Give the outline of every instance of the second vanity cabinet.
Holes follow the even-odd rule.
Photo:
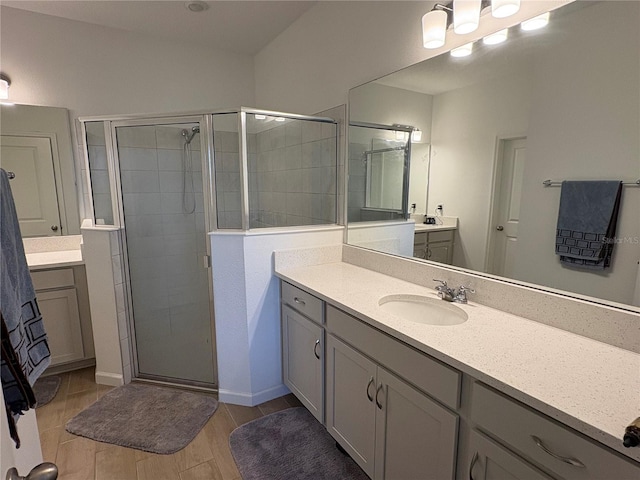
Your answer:
[[[414,235],[414,257],[433,261],[446,264],[451,264],[453,260],[453,251],[454,229],[445,230],[430,232],[416,232]]]

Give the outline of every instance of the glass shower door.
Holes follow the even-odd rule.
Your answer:
[[[215,386],[216,378],[209,268],[205,261],[207,254],[207,225],[204,205],[200,125],[196,122],[154,125],[115,126],[115,134],[119,164],[131,300],[138,377],[201,385]]]

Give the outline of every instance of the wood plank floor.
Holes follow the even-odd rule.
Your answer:
[[[228,441],[230,433],[238,426],[265,415],[302,404],[292,395],[284,396],[255,407],[244,407],[220,403],[217,410],[205,426],[187,447],[173,455],[159,455],[82,438],[66,432],[64,428],[66,421],[94,402],[112,388],[95,384],[93,367],[60,375],[63,379],[59,391],[52,402],[36,410],[44,461],[54,462],[59,468],[59,480],[236,480],[240,476],[230,451]]]

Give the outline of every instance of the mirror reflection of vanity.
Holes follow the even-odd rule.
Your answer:
[[[489,46],[476,42],[472,56],[457,59],[446,53],[350,90],[350,122],[412,125],[423,132],[421,143],[412,143],[410,192],[419,191],[417,185],[427,187],[424,197],[409,192],[408,204],[416,203],[416,226],[427,214],[440,223],[449,218],[457,219],[452,259],[453,266],[626,305],[640,305],[640,189],[633,184],[640,176],[640,59],[638,55],[640,6],[637,2],[615,1],[607,2],[574,2],[552,12],[549,26],[536,32],[522,32],[516,26],[509,30],[510,37],[504,44]],[[616,237],[623,240],[615,246],[613,266],[600,274],[562,267],[554,251],[560,190],[559,183],[564,180],[619,180],[630,183],[624,187]],[[368,228],[386,239],[380,245],[391,245],[389,238],[415,234],[397,221]],[[349,223],[348,243],[373,249],[376,238],[361,236],[362,223]],[[392,252],[412,257],[406,250]],[[543,181],[553,180],[552,186],[544,186]]]

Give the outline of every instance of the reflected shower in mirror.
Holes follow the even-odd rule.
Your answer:
[[[623,1],[593,2],[574,2],[551,12],[550,25],[539,31],[523,31],[517,26],[510,28],[508,41],[499,45],[476,45],[472,56],[457,59],[447,53],[350,90],[350,123],[410,124],[422,130],[424,144],[431,147],[420,154],[428,169],[428,178],[415,176],[416,145],[412,145],[410,191],[423,187],[424,198],[408,201],[417,204],[416,233],[426,214],[438,221],[454,220],[452,262],[453,266],[622,304],[640,306],[640,189],[633,185],[640,176],[640,34],[637,27],[640,16],[640,3]],[[612,267],[598,273],[562,266],[555,252],[555,238],[561,188],[542,183],[548,179],[558,182],[565,180],[619,180],[631,183],[623,189]],[[352,228],[359,224],[349,224],[348,243],[365,246]],[[376,229],[388,242],[389,236],[382,227]],[[350,159],[362,154],[361,149],[349,152]],[[366,246],[372,248],[376,240],[368,237]],[[353,209],[349,195],[349,221]],[[394,237],[398,245],[407,239]]]

